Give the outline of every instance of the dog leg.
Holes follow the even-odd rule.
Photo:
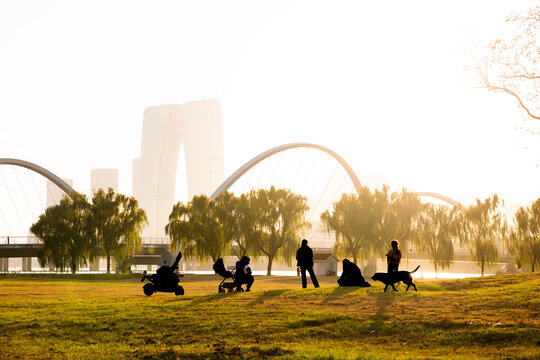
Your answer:
[[[413,286],[415,291],[417,292],[417,289],[414,283],[412,283],[412,287]]]
[[[387,289],[389,285],[390,284],[386,284],[385,289],[384,287],[384,291],[385,293]]]
[[[398,291],[395,287],[393,283],[391,286],[392,286],[393,290],[397,292]]]
[[[408,290],[410,286],[411,285],[408,285],[405,291],[409,291]]]

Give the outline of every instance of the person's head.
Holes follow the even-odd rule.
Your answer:
[[[307,246],[308,242],[308,240],[307,239],[303,239],[301,243],[302,246]]]
[[[250,258],[246,256],[244,256],[241,258],[241,262],[246,265],[248,265],[250,261]]]
[[[343,263],[344,266],[349,264],[350,262],[350,260],[346,259],[345,260],[344,258]]]
[[[391,244],[392,248],[397,248],[398,246],[398,240],[395,240],[395,239],[391,241]]]

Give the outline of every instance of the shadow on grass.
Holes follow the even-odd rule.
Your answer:
[[[354,286],[352,287],[338,287],[334,288],[332,292],[327,295],[323,300],[321,303],[326,304],[335,300],[342,296],[352,292],[356,292],[358,290],[363,288],[361,287]]]
[[[240,294],[238,293],[232,292],[222,293],[220,294],[216,292],[216,294],[207,295],[203,295],[193,299],[191,302],[191,305],[195,305],[213,301],[227,299],[233,297],[237,294]]]
[[[258,296],[250,302],[250,305],[258,305],[262,304],[266,301],[274,298],[283,294],[289,290],[285,289],[281,289],[279,290],[268,290],[263,292]]]
[[[387,315],[389,307],[394,303],[395,299],[395,295],[393,292],[389,293],[382,292],[384,293],[370,293],[368,294],[376,299],[376,303],[378,308],[376,314],[372,316],[371,324],[370,328],[378,332],[386,331],[388,327],[387,321],[390,317]]]

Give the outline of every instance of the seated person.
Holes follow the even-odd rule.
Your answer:
[[[358,266],[352,262],[347,259],[343,259],[343,271],[341,277],[337,281],[340,286],[353,286],[370,287],[371,285],[365,281]]]
[[[249,292],[252,285],[254,281],[254,277],[252,276],[250,267],[247,266],[250,261],[249,257],[243,256],[236,264],[236,270],[234,274],[234,280],[236,287],[237,285],[236,291],[241,291],[242,283],[247,285],[245,292]]]

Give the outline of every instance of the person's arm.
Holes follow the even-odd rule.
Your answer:
[[[401,257],[401,251],[398,249],[397,249],[395,254],[395,258],[396,262],[398,262],[399,264]]]

